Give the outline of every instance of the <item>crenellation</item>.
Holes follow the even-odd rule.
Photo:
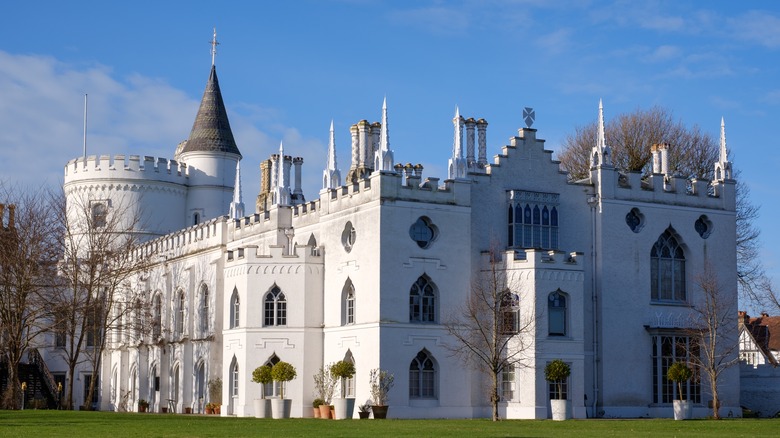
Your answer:
[[[129,155],[118,154],[113,156],[109,155],[92,155],[85,157],[79,157],[68,161],[64,169],[65,182],[66,186],[77,182],[81,184],[96,180],[106,179],[121,180],[146,180],[149,184],[160,183],[170,183],[188,185],[188,165],[184,162],[180,162],[174,159],[160,158],[149,156]]]

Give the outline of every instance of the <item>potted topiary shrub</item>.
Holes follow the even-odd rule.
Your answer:
[[[676,420],[691,419],[691,402],[683,399],[683,383],[689,380],[693,374],[692,370],[684,363],[680,362],[676,362],[667,370],[667,379],[676,383],[677,385],[679,400],[673,400],[674,418]]]
[[[335,363],[330,366],[330,372],[334,379],[336,379],[341,397],[335,398],[333,402],[335,409],[335,419],[345,419],[352,418],[354,409],[354,398],[346,398],[346,389],[345,380],[352,378],[355,374],[355,365],[350,361],[341,360]]]
[[[271,372],[272,368],[268,365],[263,365],[255,369],[252,374],[252,381],[261,384],[261,398],[253,400],[254,409],[256,418],[271,418],[271,405],[270,400],[265,398],[265,393],[266,385],[273,382]]]
[[[140,399],[138,402],[138,412],[144,413],[148,411],[147,410],[149,406],[149,402],[144,399]]]
[[[568,419],[570,410],[568,400],[565,399],[563,393],[563,384],[571,373],[570,366],[558,358],[548,363],[545,368],[545,379],[549,382],[555,385],[555,399],[551,399],[551,403],[552,419],[556,421],[560,421]]]
[[[370,391],[373,404],[371,408],[374,419],[385,419],[388,411],[388,396],[389,390],[394,386],[394,375],[385,370],[377,368],[370,371]]]
[[[294,366],[284,361],[280,361],[274,365],[271,371],[271,374],[273,381],[280,382],[280,398],[271,400],[272,412],[273,419],[289,418],[291,409],[291,400],[284,398],[286,382],[293,380],[297,374]]]
[[[330,419],[331,406],[330,406],[336,382],[330,372],[330,366],[326,367],[321,367],[318,372],[314,375],[315,389],[315,394],[317,398],[323,400],[319,407],[320,411],[320,418],[325,419]]]

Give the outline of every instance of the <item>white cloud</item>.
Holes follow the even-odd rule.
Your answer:
[[[572,32],[571,29],[562,28],[543,35],[536,39],[536,44],[543,50],[555,54],[563,52],[571,45],[571,36]]]
[[[764,11],[752,10],[729,20],[729,24],[732,37],[741,40],[753,43],[773,49],[780,48],[780,17]]]
[[[682,53],[680,48],[676,46],[666,45],[661,45],[654,50],[648,55],[645,57],[645,61],[653,63],[662,62],[668,61],[680,57]]]
[[[11,54],[0,50],[0,126],[0,179],[26,186],[48,185],[53,187],[62,183],[63,169],[68,160],[82,155],[84,94],[88,92],[88,154],[134,154],[172,158],[177,144],[188,137],[198,108],[200,96],[193,97],[161,80],[136,74],[123,78],[118,78],[109,67],[98,65],[79,67],[66,64],[48,56]],[[298,130],[282,123],[279,111],[245,103],[232,103],[229,96],[225,96],[227,108],[235,138],[244,157],[242,163],[245,203],[252,206],[259,187],[259,163],[279,148],[279,140],[284,140],[287,153],[308,158],[303,173],[303,187],[307,198],[315,198],[320,186],[321,163],[325,162],[325,146],[327,139],[327,127],[323,128],[322,139],[303,137]]]

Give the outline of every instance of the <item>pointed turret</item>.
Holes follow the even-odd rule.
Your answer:
[[[725,129],[725,121],[723,116],[721,120],[720,139],[719,161],[715,163],[714,170],[714,180],[720,180],[733,179],[732,170],[732,166],[728,158]]]
[[[337,167],[337,162],[335,146],[335,139],[334,124],[331,120],[330,132],[327,156],[327,163],[326,168],[323,172],[323,189],[334,189],[341,186],[341,182],[340,171]]]
[[[454,129],[453,154],[449,161],[448,172],[448,179],[461,179],[466,178],[467,168],[467,161],[463,156],[463,130],[464,118],[460,115],[458,107],[456,105],[456,112],[453,119]]]
[[[184,159],[189,152],[212,152],[229,153],[242,156],[236,144],[229,122],[220,89],[215,66],[212,65],[210,73],[197,115],[189,137],[181,152]]]
[[[176,159],[187,164],[188,181],[187,204],[187,216],[201,217],[205,220],[229,214],[235,188],[231,183],[235,182],[237,163],[242,158],[231,130],[221,92],[214,62],[217,43],[215,30],[211,45],[212,64],[204,93],[188,140],[182,143],[176,153]]]
[[[393,164],[394,159],[393,152],[389,148],[390,144],[388,119],[387,104],[387,100],[385,96],[382,108],[382,118],[380,132],[379,148],[375,156],[374,171],[394,171]]]
[[[599,101],[599,107],[596,145],[592,148],[591,157],[591,168],[599,166],[612,166],[611,157],[611,149],[606,145],[604,120],[603,105],[601,98]]]
[[[244,205],[242,198],[242,193],[240,171],[240,161],[236,163],[236,173],[234,189],[233,200],[230,205],[230,210],[229,214],[232,219],[239,219],[245,216]]]
[[[287,184],[289,178],[286,174],[285,156],[284,153],[283,142],[280,142],[279,154],[276,169],[278,173],[276,180],[277,184],[275,188],[275,204],[279,206],[285,206],[290,205],[290,192],[289,187]]]

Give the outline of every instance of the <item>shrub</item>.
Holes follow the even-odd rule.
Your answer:
[[[330,371],[330,366],[326,367],[321,367],[318,372],[314,375],[315,389],[315,393],[316,397],[323,400],[323,404],[330,405],[334,391],[336,381],[333,377]]]
[[[545,379],[549,382],[555,384],[556,387],[557,399],[562,399],[563,395],[563,382],[568,378],[571,373],[570,366],[566,363],[559,359],[557,359],[552,361],[545,366]]]
[[[355,374],[356,370],[354,364],[350,361],[340,360],[330,366],[330,372],[333,377],[338,378],[352,378]]]
[[[252,382],[258,383],[262,385],[262,393],[261,398],[265,398],[265,385],[272,382],[273,380],[271,373],[273,369],[268,365],[263,365],[255,369],[252,374]]]
[[[280,386],[280,398],[284,399],[284,383],[293,380],[297,374],[294,366],[284,361],[281,361],[274,365],[271,371],[271,374],[274,381],[283,382]]]
[[[687,381],[692,377],[693,373],[690,367],[688,367],[685,363],[681,362],[676,362],[667,370],[667,378],[668,380],[676,382],[678,386],[678,394],[681,401],[683,400],[682,396],[683,396],[682,386],[683,382]]]
[[[389,390],[394,386],[394,375],[385,370],[377,368],[370,371],[370,390],[372,399],[375,406],[386,406],[387,404]]]

